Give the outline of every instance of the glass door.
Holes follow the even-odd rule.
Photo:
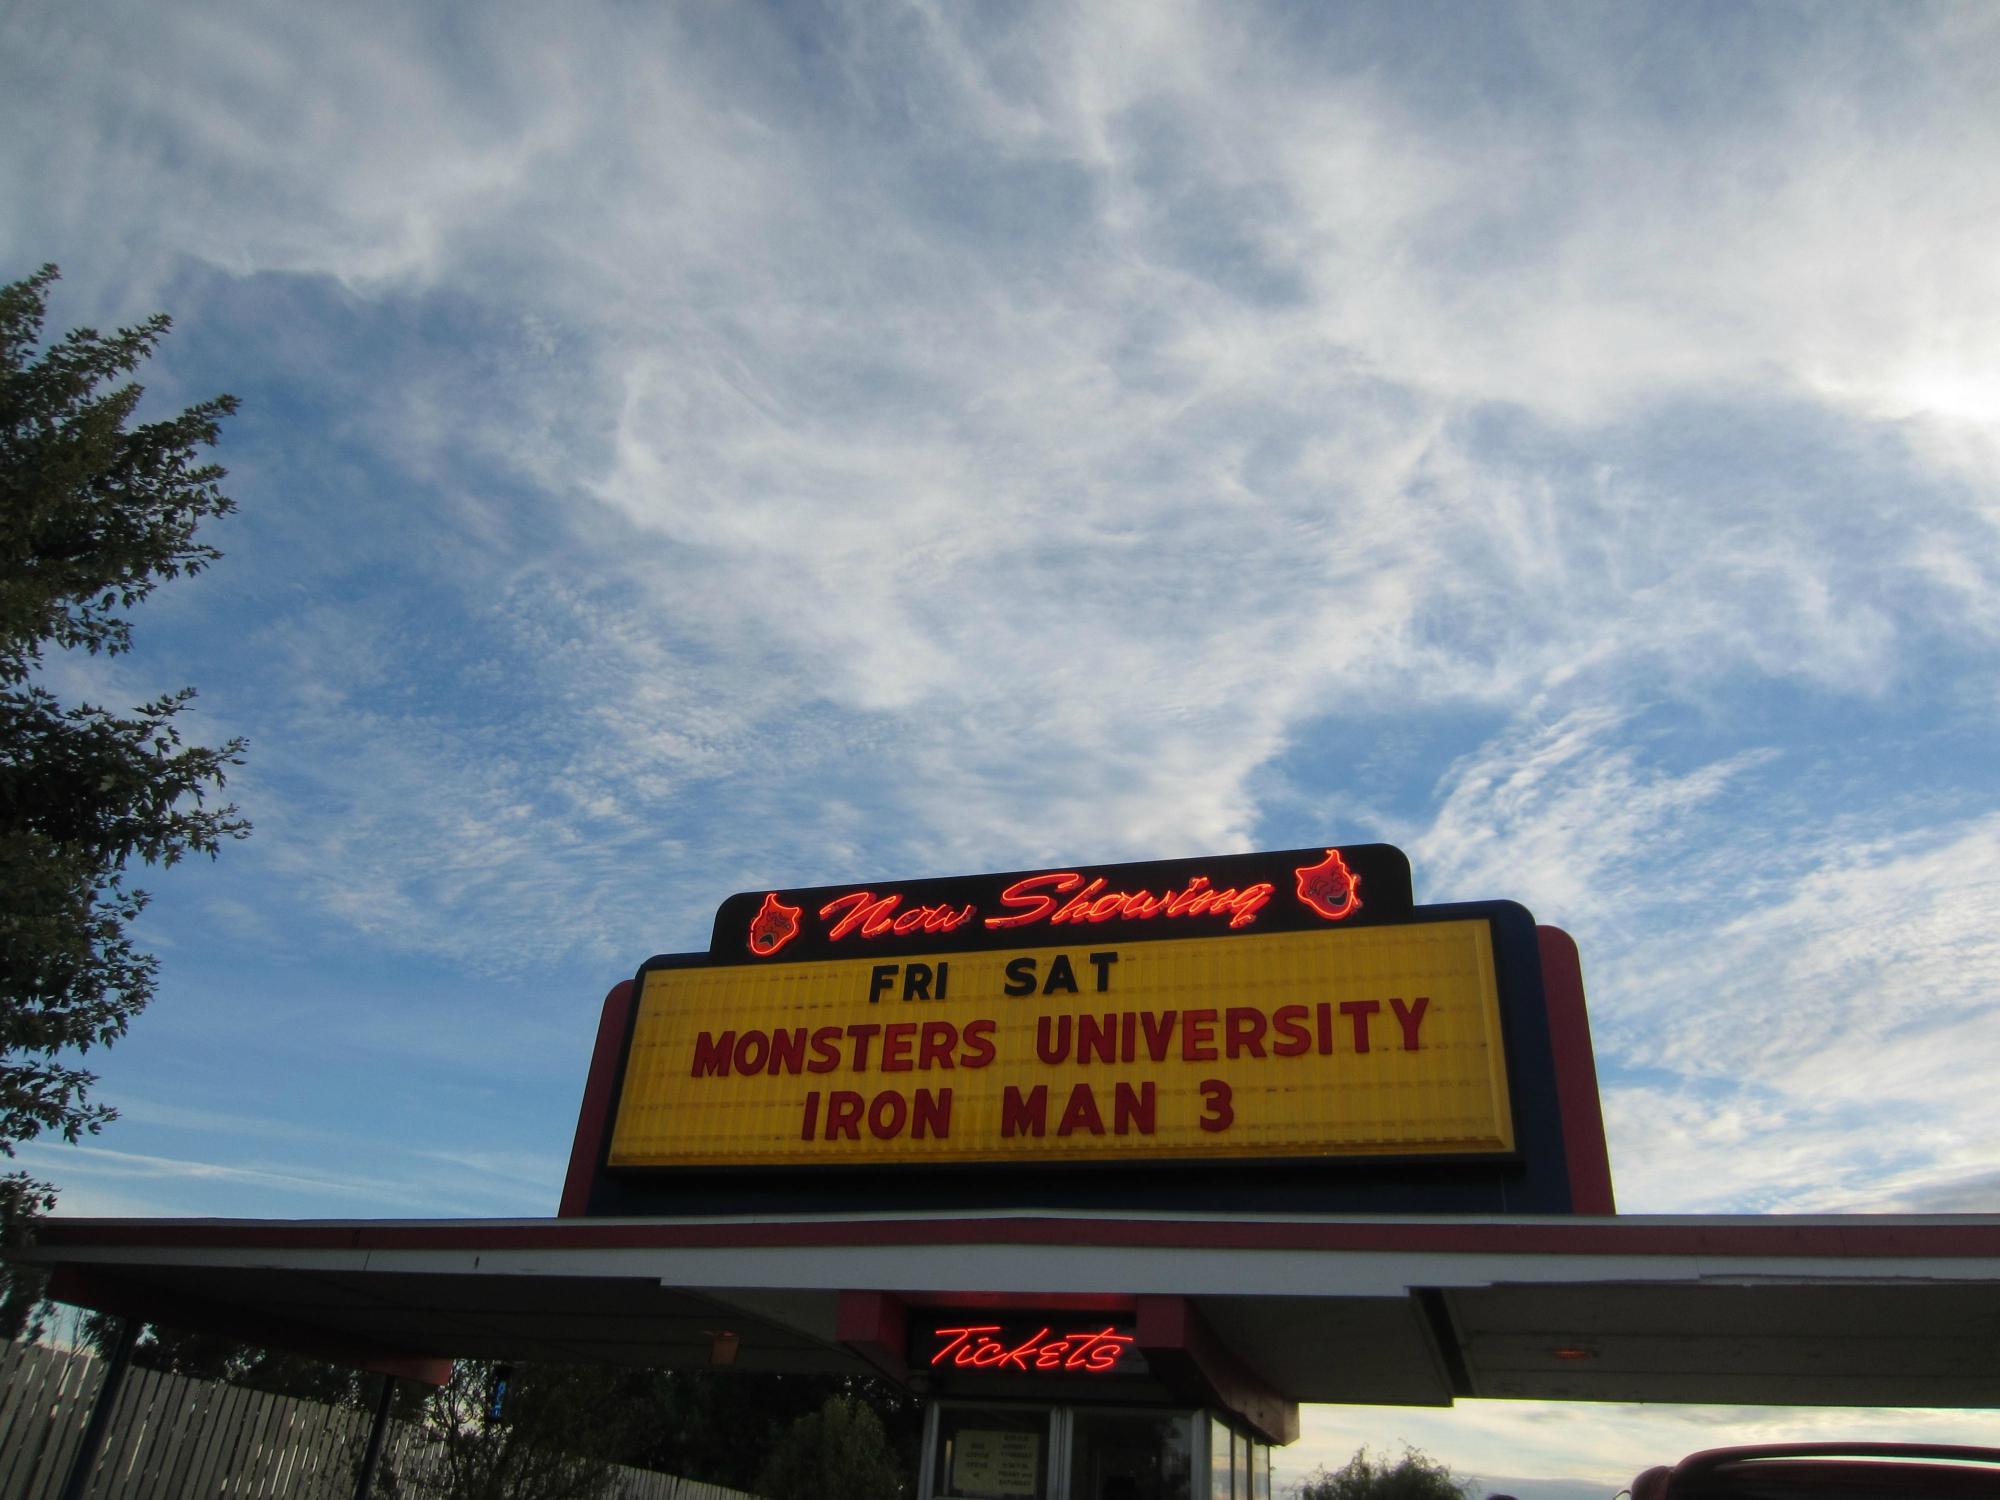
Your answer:
[[[1192,1500],[1193,1427],[1191,1415],[1182,1413],[1071,1408],[1066,1500]]]
[[[1213,1489],[1207,1467],[1205,1417],[1187,1410],[1102,1407],[1057,1407],[947,1401],[931,1403],[925,1443],[920,1500],[1212,1500],[1270,1500],[1268,1491],[1230,1494],[1231,1434],[1218,1423],[1221,1488]]]
[[[941,1404],[935,1407],[928,1494],[935,1500],[1050,1500],[1052,1412],[1049,1408]]]

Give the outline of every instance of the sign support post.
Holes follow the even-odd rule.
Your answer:
[[[118,1319],[119,1331],[91,1412],[61,1494],[61,1500],[83,1500],[130,1365],[142,1325],[138,1318],[126,1316]]]

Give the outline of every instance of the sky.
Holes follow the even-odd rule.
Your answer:
[[[50,329],[176,319],[145,379],[149,414],[229,390],[243,400],[218,452],[240,510],[207,530],[225,560],[143,605],[129,656],[45,663],[58,692],[124,706],[193,682],[196,736],[250,741],[230,789],[256,830],[219,860],[152,874],[140,941],[163,960],[158,998],[97,1068],[108,1131],[19,1153],[76,1214],[503,1217],[553,1212],[602,994],[650,954],[705,947],[714,906],[736,890],[1375,840],[1409,851],[1419,901],[1514,898],[1581,945],[1620,1211],[1627,1213],[1998,1212],[2000,697],[2000,11],[1981,5],[498,4],[476,7],[13,0],[0,15],[0,278],[60,263]],[[1467,1404],[1447,1413],[1312,1409],[1279,1478],[1405,1441],[1529,1500],[1581,1500],[1725,1435],[1985,1433],[1964,1415]]]

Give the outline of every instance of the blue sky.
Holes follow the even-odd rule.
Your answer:
[[[418,1216],[552,1211],[601,994],[650,953],[703,946],[714,905],[735,889],[1381,839],[1410,851],[1420,900],[1511,897],[1576,935],[1585,959],[1620,1206],[1628,1212],[1998,1211],[2000,916],[2000,260],[2000,14],[1981,6],[486,6],[26,3],[10,7],[0,59],[0,275],[61,263],[54,326],[177,318],[146,383],[162,410],[226,389],[245,401],[221,449],[241,511],[212,530],[226,561],[144,606],[131,656],[48,662],[58,689],[124,704],[193,681],[204,735],[252,742],[235,791],[257,832],[217,864],[156,877],[143,935],[165,964],[157,1002],[100,1066],[119,1123],[83,1146],[24,1149],[74,1213]],[[1967,1418],[1492,1406],[1446,1414],[1312,1412],[1292,1470],[1406,1436],[1469,1473],[1608,1481],[1735,1432],[1977,1430]]]

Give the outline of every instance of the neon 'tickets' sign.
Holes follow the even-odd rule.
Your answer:
[[[1052,1325],[1045,1325],[1018,1341],[999,1324],[938,1327],[932,1332],[939,1345],[928,1361],[932,1367],[951,1367],[997,1372],[1093,1374],[1112,1373],[1134,1344],[1133,1335],[1119,1332],[1111,1324],[1097,1330],[1055,1333]]]

